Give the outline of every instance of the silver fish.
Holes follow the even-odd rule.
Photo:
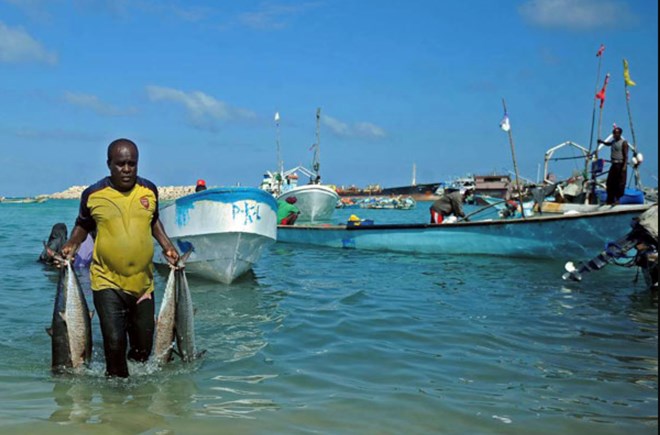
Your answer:
[[[155,344],[152,357],[159,365],[170,361],[173,352],[179,355],[184,362],[189,362],[196,358],[195,349],[194,324],[193,317],[194,313],[190,291],[185,273],[184,264],[190,254],[190,250],[180,258],[176,268],[172,267],[168,279],[157,319]],[[176,340],[176,350],[173,348]]]
[[[195,352],[194,313],[190,291],[186,277],[184,268],[182,268],[175,271],[176,291],[176,324],[175,331],[177,347],[180,356],[184,362],[189,362],[196,358]]]
[[[157,319],[155,345],[153,353],[153,357],[159,365],[168,362],[171,358],[171,354],[174,340],[175,318],[176,308],[175,295],[176,291],[175,286],[175,270],[171,269],[165,289],[159,312]]]
[[[69,261],[65,261],[65,267],[60,269],[60,274],[55,301],[51,327],[48,331],[52,339],[52,372],[57,374],[89,364],[92,354],[92,337],[91,320],[92,314],[89,309],[78,279]]]

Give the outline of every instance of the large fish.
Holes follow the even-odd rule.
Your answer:
[[[176,324],[175,329],[176,341],[179,354],[184,362],[189,362],[196,358],[195,351],[194,320],[194,313],[190,291],[186,277],[185,270],[181,268],[175,271],[176,285]]]
[[[154,346],[153,357],[159,365],[168,362],[171,358],[172,349],[175,335],[175,320],[176,306],[175,269],[171,268],[160,307],[159,313],[157,319],[155,344]]]
[[[194,313],[190,291],[185,274],[184,263],[190,253],[183,255],[176,268],[171,269],[165,289],[157,320],[155,344],[153,356],[157,363],[162,364],[170,361],[172,352],[179,355],[184,362],[189,362],[196,358],[195,349],[194,322],[193,317]],[[176,352],[173,348],[176,340]]]
[[[60,269],[60,273],[55,300],[52,323],[48,331],[52,339],[52,370],[54,374],[60,374],[72,369],[77,369],[90,362],[92,353],[92,341],[91,318],[92,314],[89,309],[83,292],[78,279],[69,261],[64,261],[65,265]]]

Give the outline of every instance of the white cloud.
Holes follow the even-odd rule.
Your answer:
[[[303,13],[308,10],[319,6],[319,3],[311,2],[310,3],[294,4],[287,5],[283,4],[264,3],[260,5],[257,11],[240,14],[238,18],[239,22],[244,25],[255,29],[266,30],[282,29],[286,27],[295,16]]]
[[[239,108],[235,108],[200,91],[186,92],[176,89],[150,85],[146,87],[148,98],[152,101],[169,101],[183,106],[186,110],[191,123],[197,128],[214,130],[217,126],[217,121],[224,121],[242,119],[251,119],[257,117],[254,113],[246,109]]]
[[[123,109],[118,108],[110,104],[102,102],[97,96],[89,94],[65,92],[64,96],[64,100],[68,103],[82,108],[89,109],[100,115],[107,116],[123,116],[137,113],[137,109],[133,108]]]
[[[37,129],[29,127],[19,127],[14,132],[15,136],[20,138],[32,140],[47,141],[53,140],[58,141],[69,141],[92,142],[99,141],[100,137],[95,134],[91,134],[84,132],[61,129]]]
[[[8,3],[21,10],[32,19],[42,22],[49,20],[51,16],[47,9],[54,2],[51,0],[1,0]],[[61,6],[60,4],[55,6]]]
[[[21,28],[10,28],[0,21],[0,63],[9,63],[40,62],[50,64],[56,64],[58,60],[57,54],[49,51],[44,48],[42,44],[30,36],[26,31]]]
[[[359,122],[351,125],[326,115],[323,115],[321,119],[324,125],[329,128],[332,133],[338,136],[352,138],[367,138],[374,139],[383,138],[386,136],[386,132],[380,127],[371,123],[365,122]]]
[[[146,12],[164,16],[173,16],[184,21],[193,22],[200,22],[212,18],[215,13],[214,9],[210,7],[198,6],[192,6],[184,2],[180,2],[160,0],[153,1],[147,0],[135,1],[137,0],[122,0],[122,7],[126,10],[132,8]]]
[[[583,29],[604,28],[612,24],[627,25],[637,20],[626,4],[616,0],[530,0],[518,7],[523,18],[529,22],[543,27],[554,28],[565,28],[577,30]]]

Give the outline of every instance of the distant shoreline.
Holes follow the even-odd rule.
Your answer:
[[[191,185],[189,186],[159,186],[158,190],[159,200],[173,200],[189,194],[194,193],[195,187]],[[63,191],[50,194],[44,194],[36,196],[35,199],[39,200],[54,199],[80,199],[82,193],[88,186],[81,185],[77,186],[72,186]]]

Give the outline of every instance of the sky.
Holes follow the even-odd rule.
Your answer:
[[[139,174],[159,185],[193,185],[200,177],[212,186],[258,186],[265,171],[277,168],[279,146],[284,167],[311,166],[316,133],[316,110],[321,109],[319,136],[322,181],[340,186],[378,184],[389,187],[411,184],[414,166],[417,184],[444,181],[468,174],[511,173],[515,161],[521,177],[537,181],[546,149],[568,140],[589,148],[598,135],[605,138],[615,122],[632,142],[630,122],[632,118],[637,149],[645,156],[641,168],[642,184],[657,187],[658,157],[658,0],[406,0],[187,1],[157,0],[0,0],[0,196],[28,196],[58,192],[74,185],[88,185],[107,175],[106,153],[109,142],[122,136],[136,142],[140,151]],[[622,60],[627,58],[635,85],[630,87],[630,119],[626,105]],[[594,102],[607,73],[611,74],[602,111]],[[500,129],[506,101],[514,153],[507,133]],[[601,58],[596,55],[602,43],[606,47]]]

